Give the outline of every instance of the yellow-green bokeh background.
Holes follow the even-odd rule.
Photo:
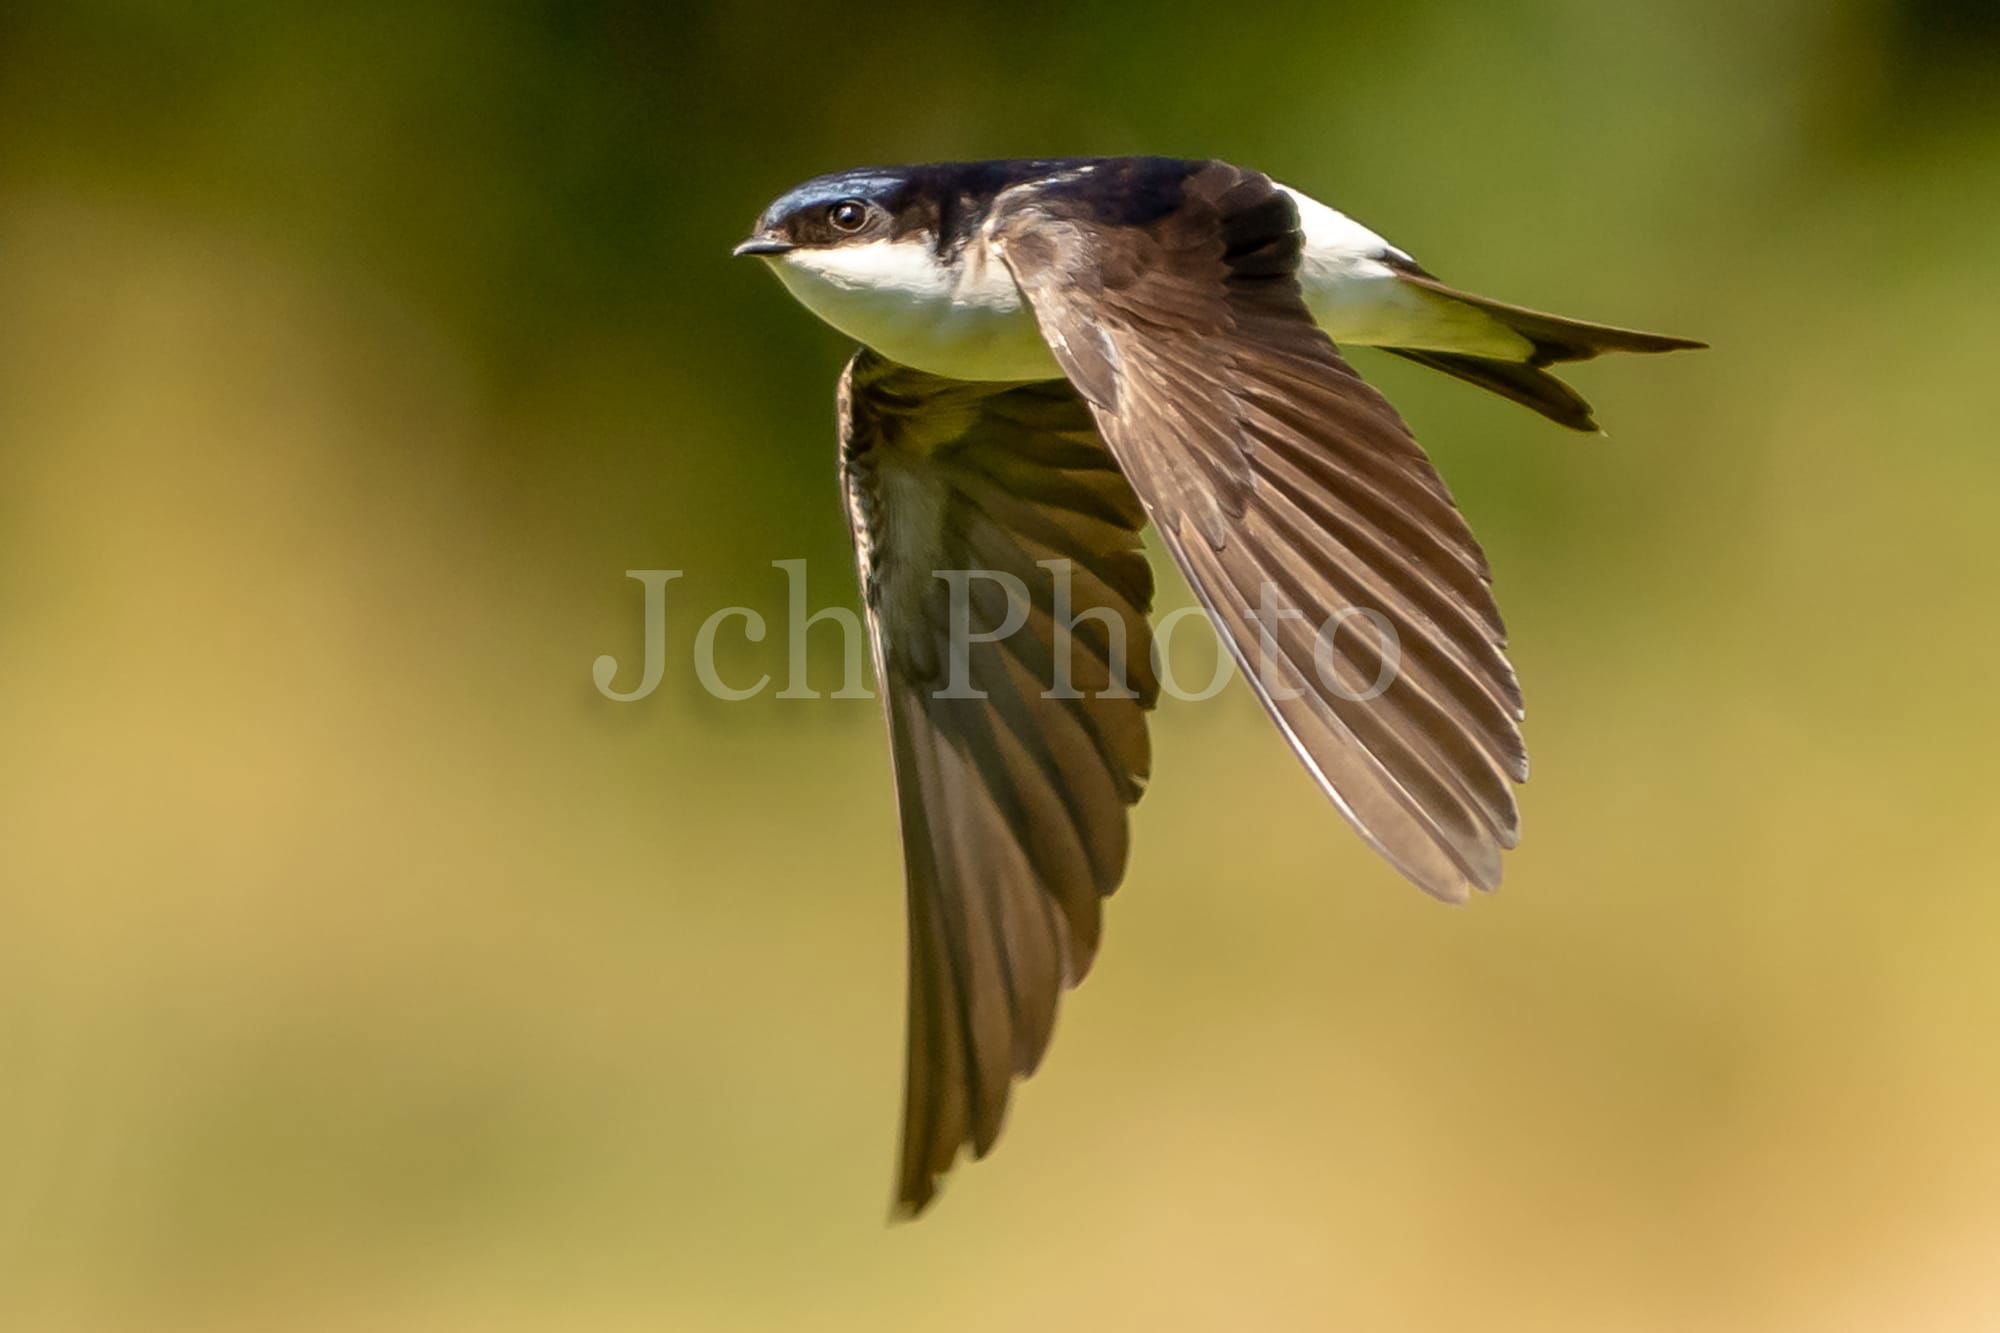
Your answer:
[[[2000,910],[1995,539],[2000,351],[2000,21],[1980,0],[1388,0],[1224,6],[556,3],[345,5],[8,0],[0,29],[0,1327],[25,1333],[602,1333],[761,1330],[1976,1330],[2000,1325]],[[1526,838],[1499,897],[1448,911],[1402,884],[1339,823],[1241,692],[1159,711],[1156,772],[1100,959],[990,1161],[962,1171],[921,1224],[886,1228],[902,1024],[901,886],[886,758],[871,702],[710,701],[684,665],[698,616],[732,601],[781,610],[776,558],[809,558],[817,603],[854,597],[832,474],[830,387],[846,349],[727,248],[768,198],[806,174],[867,161],[1128,150],[1223,156],[1264,168],[1378,226],[1449,278],[1508,299],[1712,339],[1714,352],[1579,370],[1613,437],[1585,439],[1414,368],[1364,357],[1426,440],[1489,548],[1530,702]],[[668,685],[632,706],[597,697],[591,661],[639,647],[633,568],[677,567]],[[728,654],[731,673],[784,669],[778,640]]]

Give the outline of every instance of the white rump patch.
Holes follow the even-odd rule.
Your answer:
[[[1483,311],[1400,281],[1385,257],[1413,263],[1409,255],[1345,215],[1289,187],[1280,185],[1294,199],[1305,241],[1300,275],[1304,298],[1313,317],[1336,343],[1454,352],[1523,361],[1533,350],[1529,341]]]

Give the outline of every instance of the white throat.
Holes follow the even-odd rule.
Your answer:
[[[921,240],[911,239],[794,250],[772,259],[773,268],[795,298],[828,323],[894,361],[939,375],[968,380],[1034,380],[1060,377],[1061,372],[1043,340],[1028,304],[1008,271],[978,239],[966,245],[952,263],[941,262],[932,248]]]

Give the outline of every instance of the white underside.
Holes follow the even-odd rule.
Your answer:
[[[793,251],[773,258],[772,266],[793,296],[831,325],[894,361],[940,375],[972,380],[1024,380],[1051,378],[1061,375],[1024,297],[1003,265],[980,243],[968,245],[958,266],[941,265],[927,244],[912,240]],[[1296,202],[1305,241],[1300,277],[1307,308],[1334,342],[1524,359],[1531,350],[1527,340],[1481,311],[1401,281],[1383,257],[1409,258],[1377,234],[1297,191],[1283,186]]]

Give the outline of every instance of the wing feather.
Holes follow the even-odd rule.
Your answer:
[[[1058,361],[1089,402],[1103,436],[1263,702],[1303,762],[1365,838],[1420,887],[1449,900],[1498,885],[1500,852],[1519,840],[1513,784],[1526,778],[1520,699],[1484,556],[1444,485],[1393,408],[1348,367],[1305,309],[1296,278],[1302,241],[1292,201],[1263,175],[1224,164],[1132,159],[1014,187],[997,202],[988,232],[1029,301]]]
[[[1079,396],[1065,383],[974,386],[897,366],[864,349],[841,381],[842,473],[893,758],[905,852],[909,926],[909,1028],[898,1208],[921,1210],[964,1145],[983,1155],[999,1133],[1013,1082],[1034,1070],[1049,1043],[1060,992],[1083,978],[1099,945],[1101,900],[1122,878],[1128,852],[1127,811],[1143,790],[1151,759],[1144,716],[1156,697],[1147,624],[1153,581],[1138,540],[1145,513],[1103,445]],[[936,570],[1007,574],[1028,592],[1027,623],[998,642],[961,645],[966,680],[976,697],[953,697],[949,587]],[[991,579],[965,583],[975,631],[1004,623],[1009,598]],[[1067,564],[1072,636],[1058,635],[1057,573],[1048,562]]]

